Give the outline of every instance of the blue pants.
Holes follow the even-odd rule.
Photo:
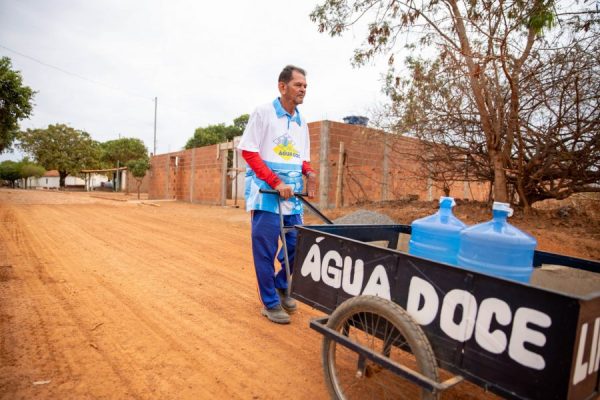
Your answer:
[[[275,258],[276,258],[280,234],[279,215],[274,213],[258,210],[254,210],[252,216],[252,250],[260,297],[265,307],[271,308],[279,304],[279,298],[275,288],[285,290],[287,286],[283,249],[282,248],[277,257],[282,267],[276,274],[275,271]],[[288,257],[290,265],[290,273],[292,272],[297,236],[295,229],[287,232],[285,236],[288,252]],[[284,226],[290,226],[302,224],[301,215],[284,215]]]

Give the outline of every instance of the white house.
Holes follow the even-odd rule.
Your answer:
[[[31,188],[48,189],[58,189],[60,177],[58,170],[49,170],[42,177],[38,178],[34,177],[30,178],[27,187]],[[108,176],[101,174],[90,174],[89,179],[90,179],[89,186],[92,188],[100,187],[103,183],[108,181]],[[78,186],[82,188],[86,188],[86,183],[84,179],[76,176],[67,176],[65,180],[65,187],[74,186]]]

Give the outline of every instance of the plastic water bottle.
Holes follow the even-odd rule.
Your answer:
[[[533,255],[537,242],[535,238],[508,223],[507,218],[512,215],[512,210],[508,203],[494,202],[493,207],[493,219],[489,221],[466,228],[460,234],[460,247],[457,260],[459,266],[476,271],[522,282],[528,283],[533,271]]]
[[[466,228],[465,224],[453,215],[452,208],[455,204],[453,197],[440,197],[440,209],[435,214],[413,221],[411,238],[409,242],[409,253],[421,257],[453,265],[456,265],[456,261],[459,245],[459,233]]]

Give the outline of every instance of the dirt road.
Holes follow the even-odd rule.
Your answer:
[[[67,399],[189,399],[230,398],[253,399],[327,399],[320,362],[320,336],[308,327],[308,319],[321,314],[302,304],[289,326],[274,325],[261,316],[250,252],[248,214],[239,209],[164,202],[153,205],[111,200],[74,193],[57,193],[0,189],[0,399],[36,398]],[[443,398],[487,398],[482,391],[467,383]]]

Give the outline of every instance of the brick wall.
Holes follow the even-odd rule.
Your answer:
[[[309,123],[311,142],[311,164],[319,173],[319,204],[321,208],[333,207],[336,203],[336,196],[340,143],[344,142],[345,160],[342,170],[342,205],[350,205],[366,201],[381,201],[399,199],[411,196],[424,200],[436,199],[443,195],[443,191],[423,175],[423,169],[416,160],[416,155],[423,151],[417,139],[385,134],[381,131],[361,126],[328,121]],[[460,182],[451,184],[450,195],[457,198],[486,200],[490,185]],[[325,186],[327,190],[320,189]]]
[[[222,160],[217,157],[217,145],[209,146],[154,156],[151,160],[152,168],[150,174],[150,181],[148,191],[149,199],[174,199],[182,201],[206,204],[221,204],[221,190]]]
[[[340,144],[345,143],[345,161],[342,168],[342,205],[350,205],[366,201],[380,201],[400,199],[412,196],[424,200],[438,199],[443,194],[442,190],[424,176],[415,156],[424,150],[416,139],[385,134],[381,131],[361,126],[328,121],[319,121],[308,124],[311,143],[311,165],[319,173],[318,190],[318,205],[322,208],[335,207]],[[159,155],[151,158],[152,169],[149,173],[148,191],[150,199],[174,199],[182,201],[206,204],[226,204],[222,194],[223,166],[223,156],[227,151],[218,151],[218,144],[199,148]],[[454,182],[451,187],[450,195],[457,198],[486,200],[489,190],[489,184]]]
[[[131,193],[137,193],[137,185],[138,183],[136,178],[132,175],[130,171],[127,171],[126,182],[126,190]],[[143,179],[142,177],[140,188],[140,193],[147,193],[149,188],[150,182],[150,174],[151,173],[147,172]]]

